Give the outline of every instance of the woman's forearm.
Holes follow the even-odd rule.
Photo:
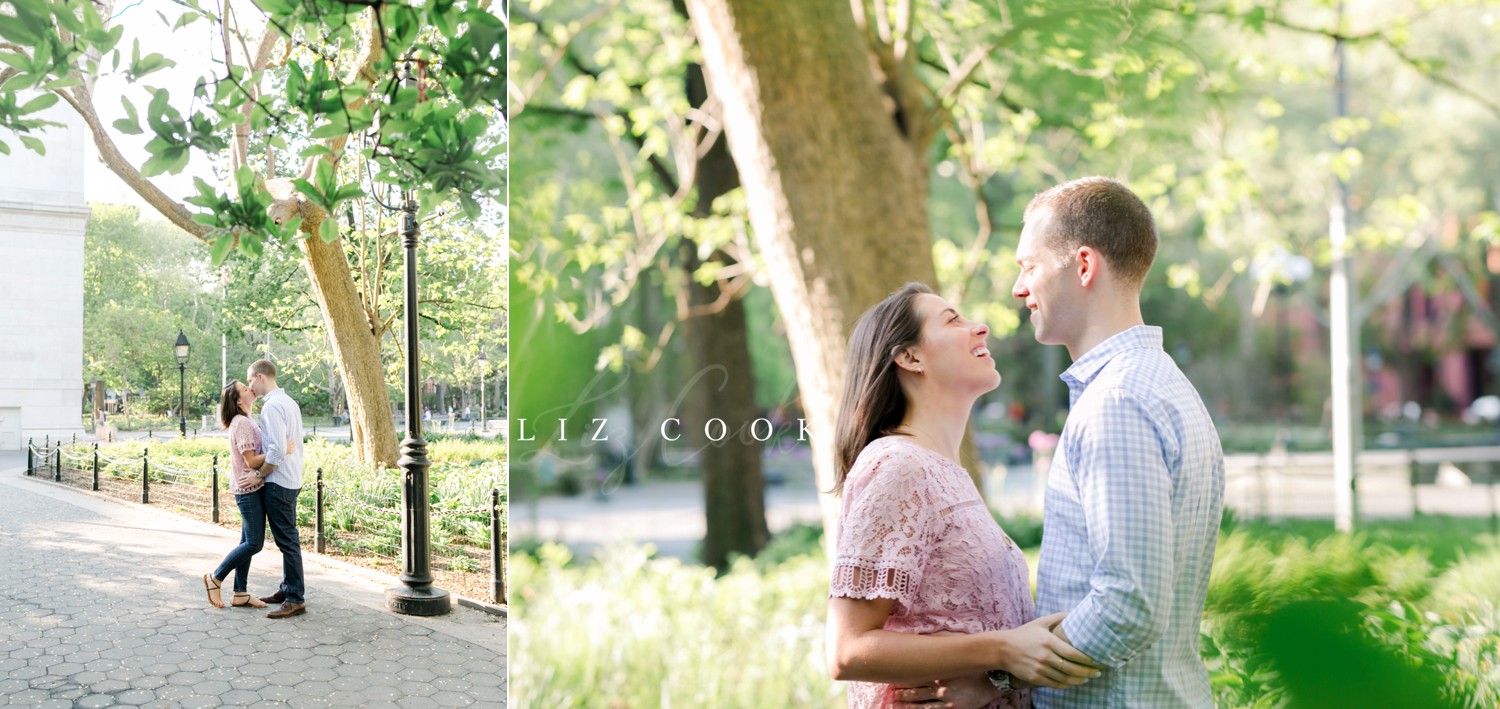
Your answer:
[[[845,632],[830,640],[830,671],[834,680],[876,682],[894,684],[919,684],[942,678],[976,674],[1000,667],[1005,653],[1003,631],[963,635],[928,636],[876,629]]]
[[[263,454],[258,454],[247,450],[241,452],[242,459],[245,463],[247,468],[252,470],[260,468],[264,462],[266,456]]]

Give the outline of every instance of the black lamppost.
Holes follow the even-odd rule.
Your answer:
[[[189,353],[190,345],[184,334],[180,328],[174,347],[174,352],[179,365],[180,377],[180,400],[179,404],[180,426],[180,434],[186,438],[185,395],[185,366]]]
[[[486,406],[486,382],[485,382],[489,361],[485,353],[481,351],[479,356],[478,363],[480,367],[481,381],[481,402],[480,415],[483,422],[482,427],[482,431],[488,432],[488,422]]]
[[[442,615],[451,612],[451,598],[448,592],[433,585],[431,570],[430,521],[428,494],[428,471],[430,462],[426,454],[427,442],[422,438],[420,401],[421,385],[418,327],[417,272],[416,251],[419,240],[416,191],[408,190],[403,193],[401,212],[401,229],[405,254],[404,285],[404,307],[406,350],[405,412],[407,435],[402,442],[402,457],[397,461],[403,477],[402,573],[398,578],[402,585],[387,589],[385,593],[387,609],[402,614],[424,616]],[[416,87],[410,64],[403,68],[401,82],[404,87]]]

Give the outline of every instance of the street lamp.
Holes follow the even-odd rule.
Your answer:
[[[179,403],[180,425],[180,434],[186,438],[185,395],[185,366],[189,353],[190,345],[181,328],[174,346],[174,352],[179,365],[180,377],[180,399]]]
[[[486,405],[485,377],[489,363],[487,356],[482,350],[479,356],[478,363],[480,367],[481,381],[481,404],[480,415],[483,423],[482,430],[488,432],[488,423]]]
[[[401,207],[401,229],[405,254],[404,273],[404,307],[406,350],[405,406],[407,435],[402,442],[402,457],[397,461],[403,477],[402,573],[398,578],[402,585],[385,590],[387,609],[402,614],[424,616],[442,615],[451,612],[451,598],[448,592],[433,585],[431,570],[430,523],[428,492],[428,471],[430,462],[426,454],[427,442],[422,438],[420,358],[419,354],[416,250],[420,232],[417,217],[417,196],[415,190],[405,190]],[[401,81],[403,87],[413,88],[418,86],[410,65],[403,66]]]

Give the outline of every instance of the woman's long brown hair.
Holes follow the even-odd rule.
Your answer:
[[[846,477],[863,449],[873,440],[893,433],[903,420],[907,407],[906,397],[900,386],[895,359],[904,351],[920,342],[922,324],[913,306],[918,295],[934,293],[932,289],[923,283],[913,282],[907,284],[862,315],[856,324],[849,342],[849,352],[842,401],[837,421],[836,446],[836,464],[832,494],[841,494]]]
[[[231,381],[221,394],[221,401],[219,407],[219,416],[224,429],[228,429],[235,416],[245,415],[240,409],[238,404],[239,394],[238,389],[239,381]]]

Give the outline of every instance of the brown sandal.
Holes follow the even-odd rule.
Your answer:
[[[264,608],[267,604],[246,592],[236,592],[231,603],[234,607],[239,607]]]
[[[203,575],[203,579],[209,602],[214,606],[220,608],[225,608],[220,592],[221,584],[213,576],[210,572]]]

